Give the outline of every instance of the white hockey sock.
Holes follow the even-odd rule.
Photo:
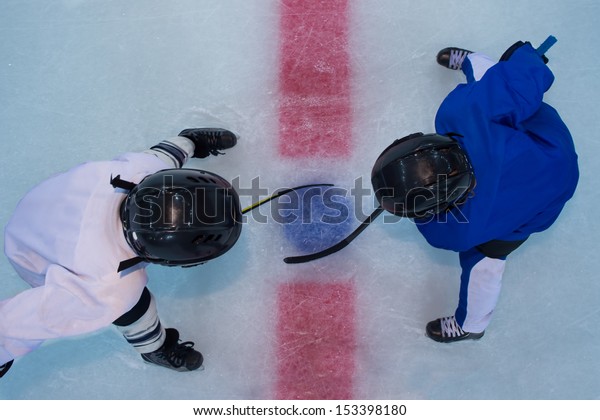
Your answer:
[[[152,154],[158,157],[169,165],[172,165],[176,168],[181,168],[194,153],[195,147],[192,141],[184,137],[177,136],[163,141],[147,150],[144,153]]]
[[[487,70],[497,63],[489,57],[481,53],[470,53],[464,60],[469,62],[466,66],[463,62],[463,71],[469,81],[476,80],[474,81],[479,81],[483,76]]]
[[[118,330],[122,333],[128,342],[140,353],[147,353],[155,351],[161,347],[165,340],[165,330],[159,319],[154,298],[151,294],[150,305],[144,314],[136,321],[129,325],[123,326],[117,326]]]
[[[502,279],[505,266],[505,260],[495,259],[485,257],[474,266],[470,273],[470,278],[468,286],[467,305],[466,317],[462,326],[463,330],[475,333],[479,333],[485,330],[490,322],[500,294]]]

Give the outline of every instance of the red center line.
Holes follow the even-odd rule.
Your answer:
[[[348,0],[282,0],[280,4],[280,56],[279,79],[280,98],[279,115],[279,152],[282,157],[295,159],[324,157],[344,159],[351,155],[351,71],[348,50]],[[312,278],[293,278],[278,286],[277,362],[276,399],[352,399],[356,343],[355,320],[355,292],[353,283],[338,281],[315,274]]]
[[[302,279],[296,279],[292,283],[280,285],[278,292],[278,361],[276,399],[296,399],[347,400],[352,399],[353,388],[355,340],[354,325],[354,310],[355,292],[352,283],[324,283]]]
[[[280,98],[279,115],[280,127],[279,138],[280,154],[285,157],[340,157],[349,156],[351,145],[351,116],[350,61],[348,51],[348,0],[283,0],[281,4],[280,29],[280,59],[279,82]]]

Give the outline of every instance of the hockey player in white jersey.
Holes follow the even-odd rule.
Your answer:
[[[160,321],[154,297],[146,287],[148,279],[145,267],[149,262],[171,266],[192,266],[222,255],[234,245],[241,232],[241,218],[239,198],[231,185],[217,174],[199,170],[182,168],[190,157],[203,158],[237,145],[237,136],[230,131],[217,128],[191,128],[142,152],[125,154],[111,161],[86,163],[48,179],[32,189],[19,203],[5,230],[5,253],[17,272],[32,288],[0,302],[0,378],[6,373],[15,359],[37,348],[46,340],[88,333],[114,324],[145,361],[179,371],[191,371],[202,367],[203,358],[191,342],[180,342],[177,329],[164,327]]]

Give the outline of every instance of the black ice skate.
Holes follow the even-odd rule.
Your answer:
[[[8,362],[0,366],[0,378],[4,376],[8,371],[12,365],[13,363],[12,359],[11,361]]]
[[[437,56],[437,60],[438,64],[450,69],[455,70],[459,70],[462,68],[462,64],[464,60],[472,51],[467,50],[455,47],[447,47],[438,52]]]
[[[446,343],[469,339],[479,339],[484,336],[484,332],[478,333],[465,332],[457,323],[454,316],[446,317],[437,319],[428,323],[426,327],[426,333],[428,337],[436,341]]]
[[[157,351],[142,354],[142,358],[147,362],[155,364],[175,370],[180,372],[191,371],[198,369],[202,366],[203,360],[203,356],[197,351],[193,349],[194,343],[188,342],[179,343],[179,332],[175,329],[169,328],[164,331],[166,331],[166,339],[163,345]]]
[[[192,128],[184,130],[179,133],[179,136],[187,138],[194,142],[195,148],[193,157],[198,158],[203,158],[211,154],[215,156],[221,154],[220,151],[234,147],[237,143],[237,136],[230,131],[219,128]]]

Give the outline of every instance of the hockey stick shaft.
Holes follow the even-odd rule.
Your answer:
[[[260,206],[281,196],[297,190],[309,188],[314,187],[333,187],[333,184],[307,184],[309,185],[304,185],[285,189],[278,192],[243,209],[241,214],[244,214]]]

